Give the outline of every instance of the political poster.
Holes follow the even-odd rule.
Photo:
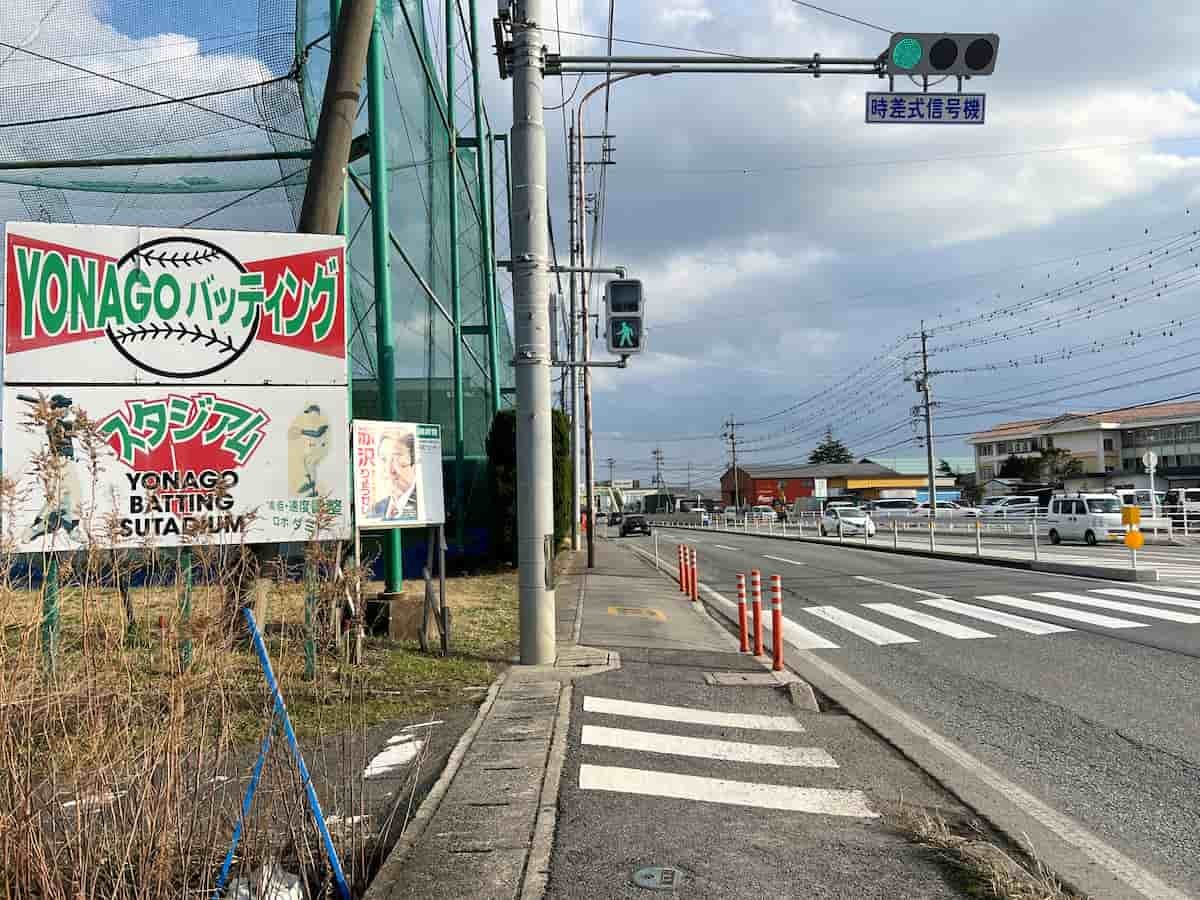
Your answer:
[[[444,524],[445,512],[442,470],[441,430],[439,425],[356,420],[352,424],[353,441],[355,514],[357,527],[362,530],[433,526]]]
[[[266,543],[348,537],[350,493],[344,271],[344,238],[335,236],[22,223],[6,225],[4,276],[4,473],[16,495],[3,525],[6,538],[22,552],[214,542]]]

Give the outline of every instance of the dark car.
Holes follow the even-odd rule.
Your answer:
[[[615,511],[609,514],[609,525],[619,525],[623,520],[624,516],[622,512],[618,511]]]
[[[636,533],[651,534],[651,527],[645,516],[641,514],[630,514],[623,517],[620,527],[620,536],[623,537]]]

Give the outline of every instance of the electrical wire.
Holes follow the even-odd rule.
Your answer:
[[[792,0],[793,3],[825,14],[870,28],[888,34],[893,34],[896,30],[883,27],[864,20],[818,6],[805,0]]]

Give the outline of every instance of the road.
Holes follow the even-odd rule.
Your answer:
[[[660,528],[657,537],[666,565],[673,565],[676,543],[686,541],[697,549],[701,582],[731,599],[736,596],[736,574],[755,568],[782,576],[788,643],[816,654],[905,710],[1055,809],[1076,819],[1100,838],[1180,890],[1199,893],[1200,880],[1200,686],[1200,581],[1177,579],[1155,585],[1119,583],[743,535],[716,534]],[[652,550],[654,539],[642,537],[623,540]]]

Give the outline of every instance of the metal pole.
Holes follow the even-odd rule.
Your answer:
[[[487,143],[487,181],[490,231],[489,236],[490,255],[487,264],[491,295],[491,327],[489,332],[490,352],[491,358],[495,360],[495,371],[492,384],[493,390],[492,403],[495,411],[499,411],[503,403],[500,381],[501,364],[499,334],[504,322],[498,282],[498,268],[495,261],[496,234],[495,207],[495,160],[494,153],[495,145],[494,136],[489,135]],[[511,365],[511,360],[505,360],[502,365]]]
[[[43,607],[41,627],[41,646],[44,675],[53,680],[57,673],[57,656],[60,633],[59,575],[58,554],[52,551],[45,558],[43,593]]]
[[[580,277],[580,315],[579,326],[582,346],[583,378],[583,410],[585,486],[589,519],[587,533],[587,565],[589,569],[595,567],[595,547],[594,540],[596,515],[595,502],[591,388],[591,370],[585,366],[591,359],[591,350],[588,287],[587,277]],[[578,230],[580,261],[586,263],[586,229],[584,222],[586,212],[585,189],[585,164],[583,140],[583,110],[585,101],[594,92],[595,88],[581,100],[576,112],[576,167],[577,201],[579,216]]]
[[[462,365],[462,324],[460,270],[458,198],[459,184],[457,150],[458,137],[455,114],[457,85],[456,81],[454,39],[455,4],[447,2],[445,6],[445,74],[446,113],[448,137],[448,187],[449,273],[451,296],[452,329],[454,338],[452,353],[453,408],[455,431],[455,471],[454,513],[456,525],[456,540],[461,545],[464,537],[463,506],[464,491],[463,472],[465,453],[465,420]]]
[[[490,386],[490,401],[493,415],[500,410],[498,343],[498,306],[493,277],[495,265],[492,243],[490,196],[490,170],[485,165],[485,152],[490,156],[490,144],[485,133],[479,73],[479,41],[477,9],[477,0],[469,0],[470,48],[476,141],[475,156],[480,214],[479,221],[481,238],[480,249],[481,276],[483,281],[483,298],[487,312],[488,336],[488,363]],[[447,18],[453,4],[447,3]]]
[[[569,205],[569,248],[572,271],[569,276],[569,299],[568,358],[572,365],[569,371],[571,435],[572,482],[573,499],[572,504],[572,548],[577,551],[581,549],[579,532],[581,513],[580,419],[578,414],[579,396],[578,368],[573,364],[577,362],[578,339],[577,304],[579,275],[576,270],[582,265],[578,260],[578,225],[577,221],[574,124],[571,125],[568,143],[569,167],[568,189]]]
[[[185,546],[179,551],[178,562],[178,574],[181,585],[179,602],[180,620],[179,630],[181,638],[179,650],[179,663],[181,672],[187,672],[190,668],[193,656],[193,642],[191,634],[192,594],[192,551],[190,546]]]
[[[368,114],[371,147],[370,165],[372,242],[379,414],[381,419],[394,422],[397,418],[395,366],[388,212],[389,188],[386,153],[385,87],[383,34],[378,9],[376,9],[371,32],[367,66]],[[385,593],[395,593],[401,591],[403,578],[401,529],[388,529],[383,535],[385,582]]]
[[[376,42],[377,12],[375,0],[346,0],[341,13],[331,24],[331,31],[337,36],[331,47],[330,62],[298,229],[301,233],[334,234],[341,208],[354,125],[357,115],[360,85],[369,53],[368,46],[373,50]]]
[[[517,398],[517,419],[520,658],[523,664],[552,664],[555,659],[555,595],[549,579],[553,538],[550,355],[546,136],[543,118],[544,45],[540,28],[546,5],[545,0],[519,0],[514,5],[513,61],[512,194],[515,367]]]

